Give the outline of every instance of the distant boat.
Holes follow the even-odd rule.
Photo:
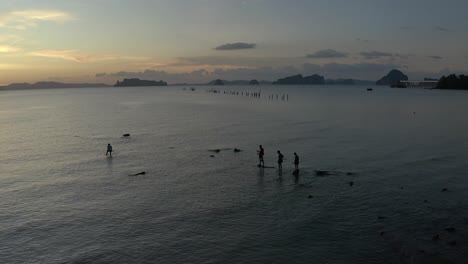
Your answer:
[[[373,88],[367,88],[367,91],[373,91]]]

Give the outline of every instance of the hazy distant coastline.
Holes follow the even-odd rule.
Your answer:
[[[123,79],[122,81],[118,81],[113,85],[101,83],[72,83],[50,82],[22,83],[14,83],[4,86],[0,86],[0,90],[17,90],[40,89],[80,88],[116,87],[161,86],[182,86],[195,85],[199,86],[210,85],[297,85],[347,85],[351,86],[356,85],[382,85],[401,88],[410,88],[403,82],[409,80],[408,76],[398,70],[393,69],[386,75],[376,81],[352,79],[327,79],[323,76],[315,74],[308,76],[303,76],[300,74],[280,78],[275,81],[271,81],[263,80],[259,81],[255,79],[249,80],[223,80],[219,79],[213,80],[207,83],[192,84],[188,83],[179,83],[169,84],[165,81],[143,80],[136,78]],[[425,78],[424,81],[433,81],[437,82],[433,89],[449,89],[468,90],[468,85],[467,76],[461,75],[457,76],[453,74],[446,77],[444,76],[440,79],[433,79]],[[411,81],[416,83],[419,81]]]
[[[109,85],[102,83],[72,83],[50,82],[37,82],[32,84],[28,83],[14,83],[4,86],[0,86],[0,90],[18,90],[41,89],[53,89],[74,88],[82,88],[111,87],[111,85]]]

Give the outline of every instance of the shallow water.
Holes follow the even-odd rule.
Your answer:
[[[372,93],[359,86],[274,87],[270,86],[245,87],[226,86],[214,88],[241,93],[262,89],[262,98],[209,93],[201,85],[196,91],[184,90],[180,87],[101,88],[22,91],[0,91],[0,238],[0,263],[466,263],[468,258],[468,159],[467,92],[374,87]],[[276,149],[286,155],[282,176],[274,169],[257,169],[256,148],[260,144],[264,145],[266,166],[276,166]],[[301,172],[298,180],[291,176],[294,151],[301,157]],[[322,177],[316,176],[313,170],[334,170],[342,173]],[[105,156],[107,142],[115,147],[112,160]],[[127,175],[143,171],[147,174],[131,178]],[[269,100],[269,94],[279,94],[279,100]],[[455,233],[445,231],[445,227],[455,227]],[[440,241],[431,240],[435,234],[440,234]],[[123,133],[131,133],[131,138],[121,138]],[[282,94],[288,94],[288,101],[280,99]],[[244,152],[234,153],[232,148],[240,148]],[[219,154],[209,149],[224,149]],[[456,246],[448,245],[453,240],[458,241]]]

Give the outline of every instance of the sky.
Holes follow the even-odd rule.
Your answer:
[[[246,79],[273,80],[293,74],[320,74],[328,78],[351,78],[375,81],[392,69],[400,69],[414,80],[426,77],[438,77],[452,73],[468,73],[468,1],[462,0],[273,0],[0,0],[0,85],[12,83],[46,81],[71,82],[113,83],[124,78],[136,78],[166,81],[170,83],[204,83],[217,78],[228,80]]]

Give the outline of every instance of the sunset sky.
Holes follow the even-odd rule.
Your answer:
[[[173,83],[185,82],[200,83],[219,78],[230,80],[239,79],[251,79],[272,80],[292,74],[321,74],[328,78],[351,78],[375,80],[394,68],[400,69],[414,79],[426,77],[440,77],[443,73],[468,73],[468,19],[466,15],[468,0],[414,0],[410,1],[392,0],[178,0],[0,0],[0,85],[16,82],[54,81],[67,82],[98,82],[113,83],[117,80],[128,77],[163,80]]]

